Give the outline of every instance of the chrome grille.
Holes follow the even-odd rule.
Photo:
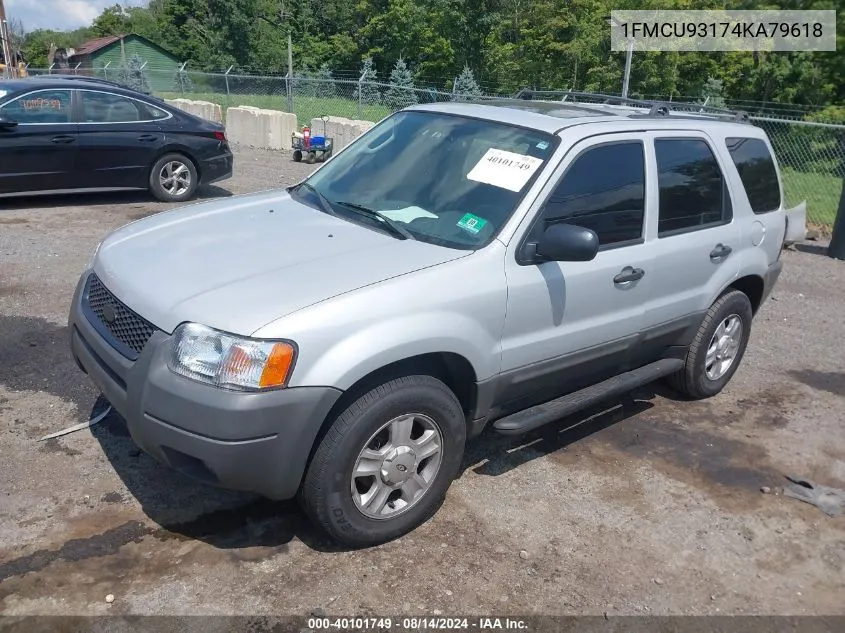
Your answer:
[[[84,304],[87,309],[89,319],[105,338],[110,339],[110,343],[117,349],[126,356],[133,359],[137,358],[156,329],[153,325],[135,313],[119,300],[106,288],[95,274],[91,274],[87,282],[84,298]]]

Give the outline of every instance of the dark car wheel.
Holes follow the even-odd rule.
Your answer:
[[[670,385],[677,391],[694,399],[702,399],[716,395],[726,386],[737,369],[742,359],[750,336],[752,317],[752,308],[749,298],[742,291],[732,290],[722,295],[708,310],[688,352],[683,369],[669,377]]]
[[[309,466],[300,493],[301,504],[313,521],[339,542],[352,546],[374,545],[399,537],[427,521],[439,508],[452,481],[457,474],[462,459],[466,437],[465,418],[460,404],[451,390],[440,381],[430,376],[417,375],[395,379],[380,385],[351,403],[335,420],[321,441]]]
[[[169,202],[182,202],[191,199],[196,191],[198,184],[198,175],[194,163],[184,155],[174,153],[165,155],[158,159],[151,169],[149,181],[150,190],[155,197],[162,201]]]

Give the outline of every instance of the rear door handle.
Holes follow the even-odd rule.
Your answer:
[[[728,257],[732,251],[731,247],[720,243],[710,252],[710,259],[715,262],[721,261]]]
[[[139,136],[137,140],[144,142],[152,142],[158,139],[156,135],[148,134],[144,134],[140,136]]]
[[[52,143],[61,144],[73,143],[76,139],[76,137],[71,135],[60,135],[52,138],[51,141]]]
[[[639,280],[643,278],[645,274],[645,270],[638,268],[634,268],[630,266],[627,266],[613,278],[614,284],[621,285],[632,283],[631,282]]]

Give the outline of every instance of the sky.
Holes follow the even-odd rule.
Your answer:
[[[28,32],[39,28],[61,30],[69,30],[88,25],[101,13],[104,8],[118,3],[128,6],[145,4],[145,0],[5,0],[7,20],[18,19],[23,25],[24,29]]]

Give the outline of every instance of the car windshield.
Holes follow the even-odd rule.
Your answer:
[[[340,217],[386,231],[402,239],[414,239],[457,249],[477,249],[489,243],[508,219],[523,196],[546,164],[556,145],[555,137],[549,134],[500,123],[447,114],[419,111],[403,111],[390,117],[371,130],[308,179],[308,186],[297,189],[303,197],[308,196],[315,207],[325,209],[326,205]]]

